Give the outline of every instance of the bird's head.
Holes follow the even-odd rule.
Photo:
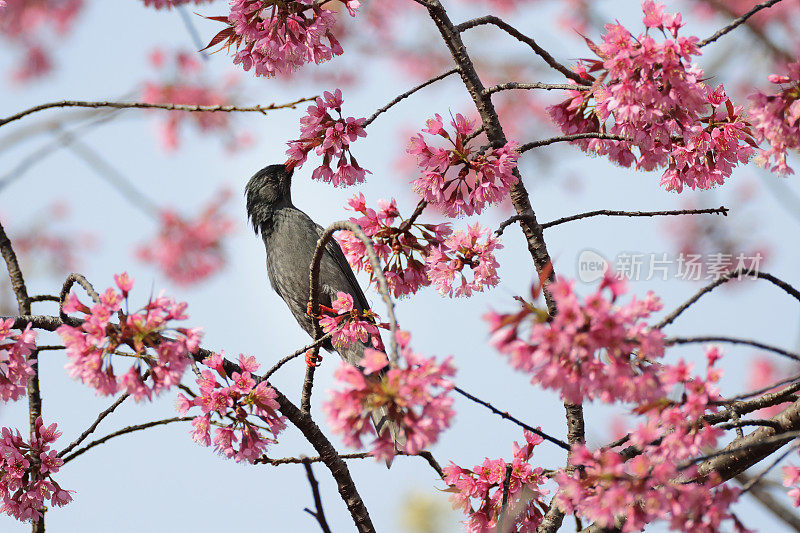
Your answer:
[[[254,230],[257,234],[264,224],[268,223],[275,211],[284,207],[291,206],[291,178],[294,170],[287,171],[286,166],[282,164],[278,164],[265,167],[256,173],[249,181],[245,189],[246,203],[246,208]]]

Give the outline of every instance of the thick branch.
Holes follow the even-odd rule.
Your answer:
[[[173,111],[200,112],[258,112],[264,114],[268,111],[287,108],[294,109],[296,105],[309,101],[313,101],[316,97],[308,97],[284,104],[277,104],[273,103],[265,106],[260,105],[243,107],[230,105],[216,105],[212,106],[169,104],[161,104],[141,102],[86,101],[71,101],[67,100],[47,103],[38,105],[0,120],[0,126],[20,119],[28,115],[41,111],[53,108],[74,107],[90,108],[143,109],[159,109]]]

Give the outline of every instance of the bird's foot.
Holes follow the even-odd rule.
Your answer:
[[[314,356],[314,349],[307,351],[305,355],[305,361],[308,367],[315,367],[320,366],[322,360],[322,356],[318,353]]]
[[[312,317],[317,319],[321,318],[322,314],[328,314],[333,316],[337,316],[339,314],[334,309],[321,304],[317,304],[321,314],[320,315],[314,314],[311,302],[308,302],[306,311],[308,315]]]

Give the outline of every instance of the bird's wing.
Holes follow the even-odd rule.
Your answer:
[[[354,305],[362,310],[369,310],[370,306],[341,248],[335,239],[330,239],[326,245],[326,253],[338,268],[344,275],[350,286],[348,292],[354,299]],[[322,289],[330,295],[331,300],[335,300],[338,287],[323,286]],[[321,226],[316,225],[317,234],[321,237],[325,230]],[[324,286],[325,280],[321,278],[321,282]]]

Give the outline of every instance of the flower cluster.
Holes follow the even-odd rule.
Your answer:
[[[27,359],[35,348],[36,332],[28,325],[25,330],[18,334],[11,334],[14,322],[13,318],[4,321],[0,319],[0,399],[4,402],[15,401],[26,394],[26,386],[28,377],[34,374],[33,365],[36,361]]]
[[[343,53],[342,47],[332,33],[336,20],[334,11],[322,7],[321,3],[310,0],[231,0],[229,17],[212,17],[212,19],[229,24],[210,41],[209,47],[219,45],[229,48],[233,45],[237,51],[233,63],[241,64],[245,71],[254,69],[256,76],[272,76],[292,73],[310,61],[319,64]],[[340,0],[353,17],[360,4],[358,0]]]
[[[332,93],[325,91],[322,97],[317,97],[314,104],[307,108],[308,114],[301,118],[301,126],[300,138],[289,142],[287,168],[291,169],[302,166],[311,150],[316,149],[316,154],[323,157],[322,165],[313,170],[312,178],[332,183],[335,186],[348,186],[364,181],[367,171],[359,166],[350,149],[350,144],[359,138],[367,136],[363,126],[366,119],[344,118],[340,112],[343,101],[341,89],[337,89]],[[335,111],[339,117],[335,119],[330,115],[329,110]],[[337,157],[336,171],[331,168],[331,164]]]
[[[334,432],[340,434],[347,445],[356,448],[362,448],[362,437],[375,433],[371,420],[376,412],[386,416],[388,422],[396,426],[403,436],[395,440],[390,431],[384,431],[373,440],[371,452],[378,459],[390,459],[400,450],[413,455],[424,450],[437,441],[439,434],[449,426],[454,413],[452,407],[453,399],[448,395],[455,385],[447,378],[456,374],[450,357],[438,365],[433,358],[424,358],[414,353],[408,345],[409,335],[401,331],[397,337],[401,345],[403,362],[401,367],[389,366],[385,353],[367,348],[361,364],[363,371],[344,362],[334,375],[344,388],[332,392],[324,407],[328,414],[328,421]]]
[[[285,428],[285,418],[277,414],[279,406],[276,393],[264,380],[257,384],[252,375],[260,366],[253,357],[240,354],[238,361],[241,372],[234,372],[230,377],[223,367],[223,354],[215,354],[205,359],[202,363],[215,371],[203,370],[197,380],[200,394],[191,398],[179,393],[176,405],[182,415],[195,406],[200,408],[203,414],[193,418],[191,435],[195,441],[209,447],[212,442],[210,430],[212,424],[216,426],[213,439],[215,451],[238,462],[245,461],[252,463],[264,454],[270,443],[276,442],[277,435]],[[267,431],[273,437],[266,437]],[[218,376],[223,383],[218,382]]]
[[[427,120],[427,127],[411,139],[406,153],[416,156],[422,175],[411,183],[422,198],[452,217],[463,215],[479,214],[486,205],[497,203],[504,199],[513,185],[518,181],[513,173],[519,154],[515,151],[516,143],[510,141],[501,147],[474,151],[474,147],[468,145],[469,138],[477,132],[476,123],[459,114],[450,122],[455,131],[455,140],[444,128],[441,116],[436,113],[435,118]],[[448,148],[429,146],[421,133],[442,137],[453,146]]]
[[[790,466],[785,466],[783,469],[784,480],[783,481],[784,486],[788,487],[792,487],[788,492],[788,496],[792,499],[793,505],[796,507],[800,506],[800,467]]]
[[[40,416],[35,422],[34,434],[28,443],[18,431],[3,426],[0,441],[0,493],[2,500],[1,511],[21,521],[40,519],[46,500],[56,506],[67,505],[72,499],[69,490],[63,489],[51,476],[59,471],[63,461],[50,447],[61,435],[55,423],[45,427]]]
[[[80,326],[61,325],[56,331],[60,335],[70,361],[66,366],[70,375],[95,389],[99,395],[112,395],[124,388],[136,400],[149,399],[178,384],[190,360],[190,354],[197,350],[200,339],[200,329],[170,328],[170,321],[187,319],[185,304],[160,295],[149,302],[145,307],[134,313],[128,312],[128,296],[134,281],[124,273],[114,276],[118,291],[111,287],[100,295],[99,301],[90,308],[81,303],[74,293],[70,293],[63,307],[65,313],[82,313],[86,316]],[[133,358],[135,362],[126,373],[118,377],[112,363],[113,354]],[[162,337],[171,330],[175,333],[175,338]],[[120,318],[117,325],[110,321],[115,314]],[[121,351],[122,346],[126,346],[132,351]],[[121,309],[124,300],[126,312]],[[144,373],[142,367],[148,368]]]
[[[503,496],[508,464],[502,459],[491,460],[487,458],[481,465],[474,466],[472,470],[463,468],[453,463],[443,469],[445,474],[444,481],[452,488],[448,490],[454,493],[449,497],[454,507],[462,509],[469,517],[466,523],[466,531],[473,533],[481,533],[496,530],[503,505]],[[513,531],[523,533],[534,533],[548,508],[542,499],[548,492],[539,488],[546,480],[541,467],[533,467],[530,463],[534,448],[544,440],[530,431],[524,431],[525,446],[514,443],[506,507],[506,518],[504,531]],[[472,505],[473,499],[477,505],[477,510]]]
[[[56,41],[60,47],[62,38],[71,28],[78,15],[84,6],[83,0],[5,0],[0,6],[0,35],[21,47],[24,51],[24,55],[17,67],[9,70],[12,80],[16,82],[26,82],[40,77],[51,71],[53,65],[44,36],[52,36],[55,30],[59,37]]]
[[[500,283],[496,270],[499,265],[494,256],[494,251],[503,247],[498,238],[488,229],[482,229],[476,222],[473,226],[469,226],[467,232],[459,230],[446,238],[442,244],[431,248],[426,258],[427,274],[440,293],[452,297],[471,296],[473,291],[482,293],[484,286],[492,287]],[[463,271],[467,265],[472,269],[472,281],[468,281]]]
[[[383,349],[380,339],[380,335],[376,323],[377,316],[370,310],[361,311],[354,309],[352,295],[338,291],[337,297],[332,303],[332,309],[321,317],[320,324],[325,333],[332,332],[332,344],[337,348],[343,348],[357,342],[365,343],[374,342],[376,349]]]
[[[193,3],[198,5],[206,3],[213,1],[214,0],[142,0],[145,6],[149,7],[153,7],[156,9],[170,9],[184,4]]]
[[[755,151],[752,135],[740,107],[734,107],[721,86],[713,88],[703,83],[703,70],[691,63],[692,57],[700,54],[697,37],[678,37],[678,30],[682,26],[681,15],[664,13],[664,6],[651,0],[642,2],[645,27],[659,30],[672,36],[659,43],[647,33],[635,37],[619,23],[608,24],[599,46],[587,39],[588,46],[600,59],[585,59],[576,67],[576,71],[593,85],[586,91],[572,91],[566,101],[549,108],[550,116],[565,134],[598,132],[621,136],[627,141],[588,139],[577,141],[582,150],[608,156],[612,161],[626,167],[636,164],[636,168],[648,171],[664,167],[661,183],[666,189],[681,192],[684,187],[707,189],[722,183],[737,164],[746,162]],[[633,148],[638,149],[639,155],[634,154]]]
[[[195,54],[184,52],[176,52],[167,58],[161,50],[156,49],[150,55],[150,62],[159,72],[159,81],[145,81],[141,99],[145,103],[208,106],[229,105],[233,103],[233,95],[239,83],[234,77],[229,77],[225,83],[215,86],[203,79],[204,66]],[[179,133],[181,125],[187,123],[193,124],[203,133],[223,135],[226,148],[232,151],[245,147],[252,142],[249,132],[236,131],[232,126],[233,122],[229,113],[174,111],[167,113],[159,113],[159,136],[166,151],[173,151],[179,147]]]
[[[363,193],[348,200],[349,208],[363,216],[351,217],[351,221],[359,225],[364,233],[372,239],[374,250],[385,266],[384,273],[388,284],[395,297],[413,294],[422,287],[430,285],[425,259],[434,247],[440,245],[451,232],[450,224],[425,224],[417,222],[415,215],[406,220],[401,218],[395,200],[378,200],[377,209],[367,208]],[[363,242],[349,231],[340,231],[335,236],[352,267],[358,272],[363,271],[370,273],[371,281],[374,281],[374,274]]]
[[[546,312],[536,308],[534,304],[521,300],[521,310],[514,314],[489,313],[485,316],[493,334],[492,342],[502,354],[506,355],[514,368],[532,374],[532,383],[559,391],[565,401],[576,403],[595,398],[611,403],[615,401],[640,402],[661,398],[666,394],[658,375],[659,366],[653,362],[664,354],[663,334],[658,329],[649,329],[643,320],[662,307],[660,300],[650,292],[644,300],[633,299],[622,307],[614,306],[615,299],[626,291],[623,284],[611,276],[610,269],[597,291],[581,301],[574,291],[572,282],[560,277],[548,287],[558,309],[557,315],[548,322]],[[603,293],[606,289],[610,292],[610,299]]]
[[[788,75],[773,75],[769,77],[769,81],[781,87],[780,93],[767,95],[759,91],[750,96],[752,104],[749,114],[759,140],[766,140],[770,146],[769,150],[762,150],[757,159],[763,165],[780,174],[790,174],[794,172],[786,163],[787,150],[792,149],[796,150],[800,149],[800,61],[788,65]]]
[[[706,352],[709,363],[706,379],[691,375],[692,367],[682,362],[665,366],[661,372],[662,383],[683,392],[685,400],[679,403],[666,398],[638,406],[636,411],[647,418],[631,432],[630,443],[642,453],[627,461],[620,452],[608,448],[592,452],[582,445],[573,448],[570,463],[578,468],[569,474],[562,470],[555,476],[561,490],[557,504],[568,513],[575,513],[602,526],[613,527],[618,516],[625,515],[624,531],[641,531],[646,524],[656,520],[669,520],[671,529],[689,532],[711,533],[719,531],[721,522],[734,518],[728,508],[738,497],[739,489],[724,486],[716,472],[702,477],[695,458],[705,450],[716,449],[723,430],[705,425],[701,417],[708,412],[715,412],[717,403],[722,400],[715,385],[722,373],[712,366],[720,355],[715,347]]]
[[[186,285],[202,281],[222,269],[226,261],[226,256],[222,244],[223,238],[233,233],[234,225],[233,220],[220,211],[229,198],[229,191],[224,191],[207,206],[196,219],[186,219],[171,210],[163,210],[160,215],[161,225],[158,235],[149,243],[141,246],[137,251],[138,258],[146,262],[155,263],[169,279],[180,285]]]

